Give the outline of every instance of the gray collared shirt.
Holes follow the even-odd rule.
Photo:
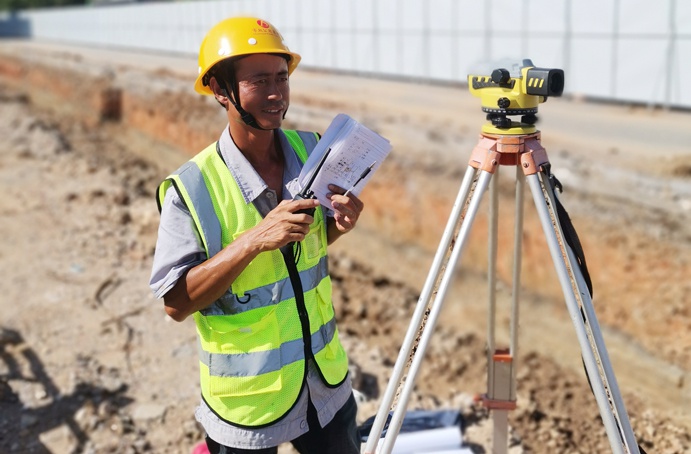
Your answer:
[[[325,426],[350,397],[352,390],[349,378],[339,388],[330,388],[324,385],[314,364],[309,362],[306,385],[296,404],[285,417],[273,425],[258,429],[244,429],[233,426],[223,421],[202,401],[195,413],[196,418],[213,440],[223,445],[246,449],[261,449],[275,446],[294,439],[308,431],[306,415],[309,397],[317,410],[320,424]],[[150,282],[150,286],[155,296],[159,298],[165,295],[185,272],[206,260],[204,249],[189,212],[175,190],[168,190],[164,198]],[[270,189],[234,143],[226,126],[219,140],[221,155],[239,186],[247,203],[253,203],[263,217],[279,203],[277,194]],[[297,179],[302,165],[282,131],[277,130],[285,161],[281,199],[291,199],[298,191]]]

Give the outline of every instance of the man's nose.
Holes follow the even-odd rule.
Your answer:
[[[279,100],[283,98],[283,93],[278,83],[274,81],[269,85],[268,90],[268,95],[270,99]]]

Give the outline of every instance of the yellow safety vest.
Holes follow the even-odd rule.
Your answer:
[[[326,220],[322,209],[317,208],[308,236],[300,243],[301,250],[295,267],[289,266],[279,250],[262,252],[244,269],[225,294],[210,306],[194,314],[200,346],[200,372],[202,397],[212,410],[221,418],[231,424],[242,427],[262,427],[276,422],[289,412],[299,397],[306,376],[307,360],[313,357],[325,386],[338,387],[346,379],[348,368],[347,356],[339,340],[331,296],[332,289],[328,269]],[[257,225],[263,218],[252,203],[246,204],[240,189],[220,155],[216,144],[212,144],[167,178],[158,188],[159,208],[167,190],[172,184],[189,209],[208,257],[212,257],[245,231]],[[286,136],[303,164],[317,141],[317,134],[285,130]]]

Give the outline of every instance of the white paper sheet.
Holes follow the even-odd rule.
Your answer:
[[[322,157],[330,149],[329,154],[316,176],[310,188],[320,203],[330,209],[331,203],[326,197],[327,193],[332,192],[327,188],[330,183],[351,191],[356,196],[360,194],[362,190],[388,155],[391,149],[389,141],[378,134],[372,131],[345,114],[338,114],[327,129],[306,162],[298,179],[300,187],[304,189],[310,180]],[[358,182],[359,177],[372,165],[371,171],[362,180]]]

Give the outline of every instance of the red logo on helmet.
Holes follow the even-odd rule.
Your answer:
[[[265,29],[270,27],[270,25],[266,22],[262,20],[257,20],[257,24],[263,28],[265,28]]]

